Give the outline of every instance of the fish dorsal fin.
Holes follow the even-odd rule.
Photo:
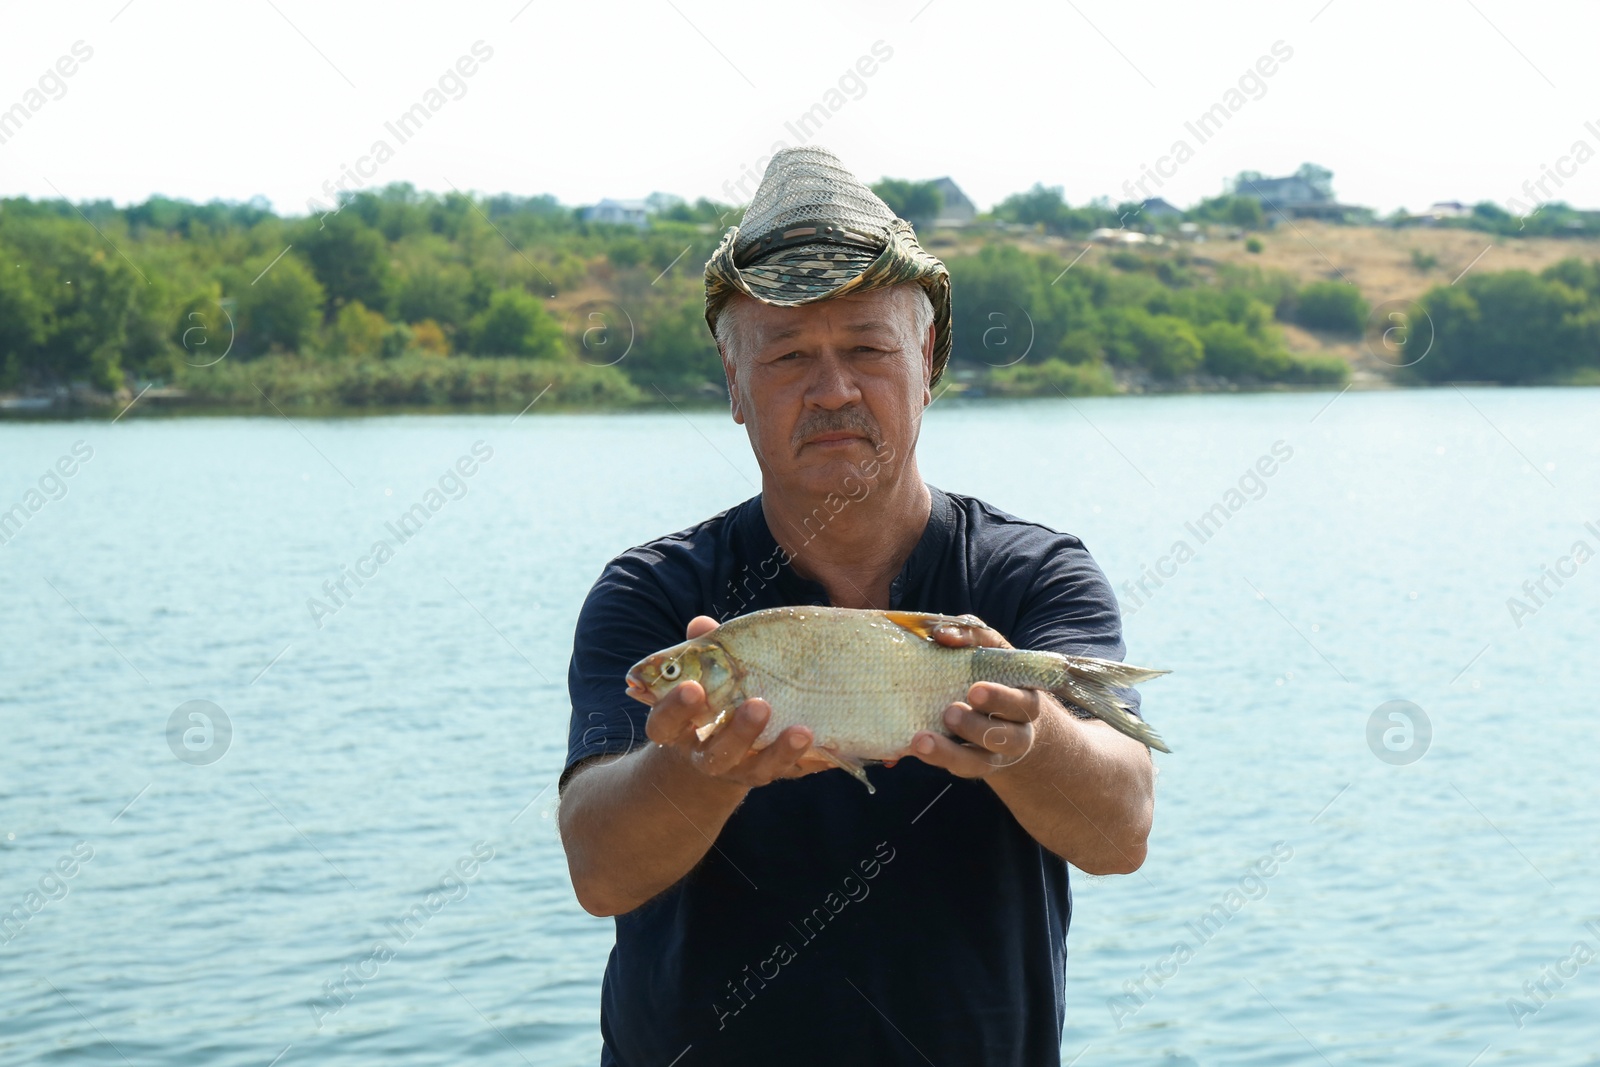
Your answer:
[[[890,610],[883,612],[883,616],[889,621],[926,640],[935,640],[935,631],[945,628],[973,632],[985,631],[991,629],[973,616],[958,617],[905,611]]]

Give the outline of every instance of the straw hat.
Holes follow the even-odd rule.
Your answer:
[[[900,219],[828,150],[810,146],[782,150],[773,156],[739,226],[731,227],[705,267],[706,319],[714,334],[718,315],[738,292],[775,306],[797,306],[914,281],[926,291],[934,310],[935,337],[931,381],[938,382],[952,351],[950,277],[943,263],[922,249],[909,222]]]

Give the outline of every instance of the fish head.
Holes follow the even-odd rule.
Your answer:
[[[698,682],[705,691],[710,712],[707,722],[721,709],[724,697],[735,677],[731,658],[724,648],[709,636],[690,640],[646,657],[632,667],[626,675],[628,696],[652,706],[678,685],[687,681]],[[697,722],[696,727],[706,724]]]

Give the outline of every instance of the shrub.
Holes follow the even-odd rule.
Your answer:
[[[448,337],[438,323],[431,319],[425,319],[412,325],[411,330],[413,347],[423,354],[438,357],[447,357],[450,353],[450,345]]]
[[[1250,197],[1234,197],[1227,209],[1227,220],[1235,225],[1246,228],[1258,229],[1264,225],[1264,215],[1260,200]]]
[[[1170,315],[1152,315],[1141,308],[1124,310],[1119,316],[1115,327],[1116,339],[1112,349],[1123,362],[1137,364],[1159,377],[1169,379],[1190,373],[1200,368],[1204,357],[1203,346],[1192,325],[1184,319]]]
[[[1300,290],[1295,313],[1296,320],[1303,326],[1358,335],[1364,328],[1370,307],[1356,286],[1344,282],[1322,281],[1310,283]]]
[[[549,386],[549,395],[540,403],[540,409],[568,404],[630,405],[639,402],[641,394],[616,368],[588,366],[571,359],[543,360],[514,360],[462,357],[446,360],[419,354],[378,362],[312,360],[290,355],[275,355],[248,362],[224,361],[201,370],[182,366],[179,380],[194,402],[269,409],[263,393],[281,408],[325,408],[331,405],[366,406],[397,404],[420,406],[451,405],[480,405],[519,411]]]
[[[1093,333],[1085,330],[1070,331],[1063,339],[1059,347],[1059,359],[1072,364],[1077,364],[1103,361],[1104,355],[1103,349]]]
[[[1199,328],[1199,336],[1204,348],[1204,364],[1207,371],[1219,376],[1232,379],[1248,378],[1275,381],[1290,369],[1291,359],[1272,338],[1251,334],[1243,325],[1227,322],[1215,322]]]
[[[1285,371],[1282,381],[1295,384],[1343,384],[1350,376],[1350,366],[1339,358],[1331,356],[1291,356],[1289,365]]]
[[[370,310],[359,301],[352,301],[341,308],[328,332],[328,347],[331,355],[364,359],[379,355],[382,350],[389,325],[382,315]]]
[[[1491,274],[1470,275],[1458,285],[1436,287],[1420,300],[1434,334],[1432,350],[1412,370],[1419,377],[1433,381],[1470,380],[1516,383],[1559,380],[1581,367],[1600,365],[1600,310],[1585,294],[1560,281],[1548,280],[1519,269]]]
[[[501,290],[492,295],[488,307],[472,320],[469,332],[470,350],[475,354],[489,356],[510,356],[526,358],[556,358],[563,353],[564,336],[561,327],[537,299],[523,290]]]
[[[1063,395],[1075,396],[1114,395],[1118,390],[1110,369],[1103,362],[1070,363],[1057,359],[1049,359],[1038,363],[1023,362],[1011,367],[997,369],[989,375],[988,385],[997,395],[1017,396]]]

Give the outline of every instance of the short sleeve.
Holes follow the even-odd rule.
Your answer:
[[[610,562],[589,593],[577,619],[568,682],[572,710],[567,757],[558,787],[559,792],[575,765],[595,755],[626,753],[646,742],[645,724],[650,708],[626,694],[626,673],[639,659],[683,640],[685,628],[644,560],[623,556]]]
[[[1020,608],[1018,618],[1009,637],[1015,647],[1123,661],[1126,649],[1122,633],[1120,609],[1110,583],[1085,546],[1075,538],[1040,529],[1049,537],[1035,547],[1040,561]],[[1134,714],[1139,714],[1140,697],[1134,688],[1116,690],[1130,703]],[[1073,709],[1081,717],[1088,715]]]

